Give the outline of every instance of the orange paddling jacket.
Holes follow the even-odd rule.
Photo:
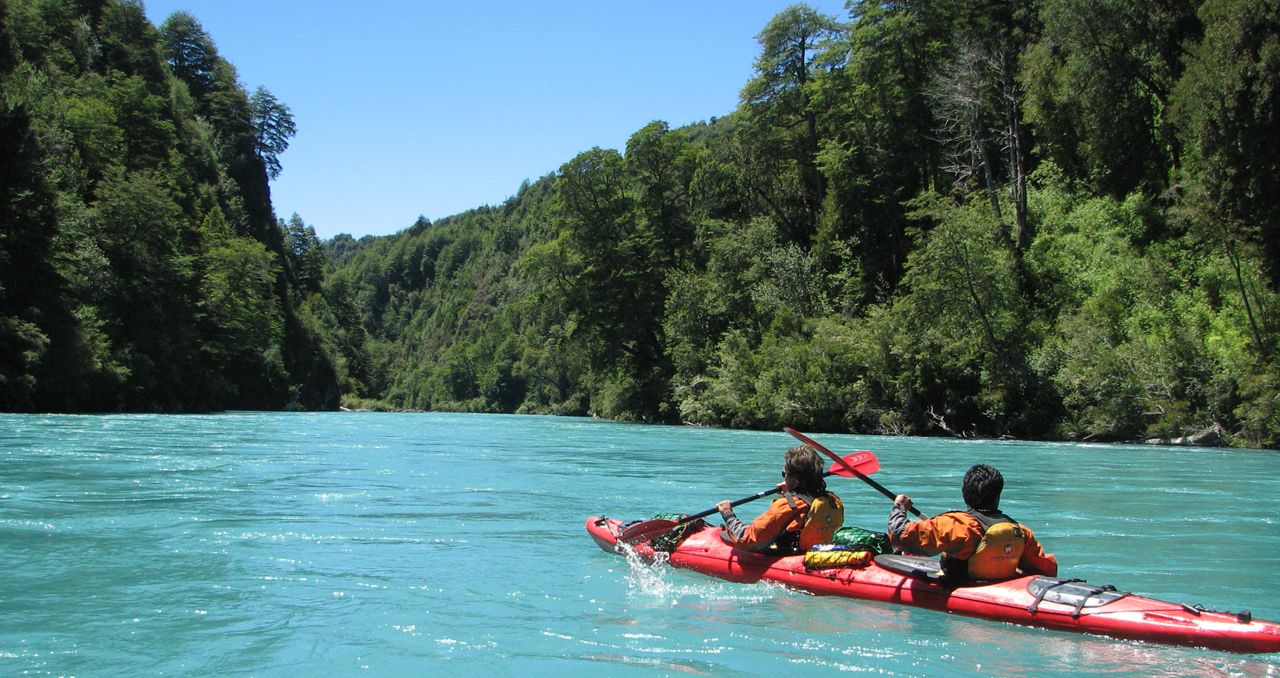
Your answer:
[[[909,522],[904,508],[895,506],[889,517],[889,536],[894,546],[908,552],[929,555],[942,554],[942,566],[947,575],[971,579],[1002,579],[1024,574],[1056,576],[1058,567],[1055,556],[1046,553],[1030,529],[998,511],[980,512],[976,510],[948,512],[925,520]]]
[[[778,549],[790,552],[801,552],[816,544],[828,542],[843,523],[843,503],[834,493],[827,492],[816,497],[811,497],[797,493],[788,493],[772,502],[768,510],[759,516],[751,524],[746,524],[730,511],[725,517],[725,532],[733,544],[742,548],[759,551],[776,545]]]

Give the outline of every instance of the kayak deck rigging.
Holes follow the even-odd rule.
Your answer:
[[[1230,613],[1153,599],[1080,580],[1030,575],[1002,581],[957,583],[938,576],[939,560],[924,557],[881,554],[863,565],[817,569],[806,567],[804,555],[778,555],[740,550],[722,540],[719,526],[704,524],[664,550],[669,565],[738,583],[774,582],[819,595],[831,595],[926,608],[991,620],[1058,630],[1099,634],[1118,638],[1250,653],[1280,652],[1280,624],[1254,619],[1248,612]],[[632,548],[639,557],[652,560],[657,553],[650,542],[629,546],[618,540],[625,524],[607,517],[590,517],[585,528],[600,548],[614,554]]]

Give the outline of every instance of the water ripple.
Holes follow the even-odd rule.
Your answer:
[[[643,518],[661,511],[697,511],[768,486],[791,439],[782,433],[629,425],[570,418],[427,414],[227,414],[203,416],[130,415],[93,417],[0,415],[0,550],[7,568],[0,580],[0,674],[179,675],[424,675],[819,675],[836,671],[890,675],[1278,675],[1275,661],[1027,629],[884,604],[816,597],[770,585],[738,585],[597,550],[581,529],[586,515],[602,513]],[[836,450],[873,449],[882,462],[879,481],[935,511],[956,507],[958,481],[969,464],[984,460],[1006,471],[1005,510],[1032,525],[1069,574],[1164,598],[1280,619],[1280,457],[1266,452],[831,436],[821,438]],[[879,496],[850,481],[839,481],[849,523],[881,528],[888,506]]]

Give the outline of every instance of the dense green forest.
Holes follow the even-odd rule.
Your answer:
[[[6,409],[189,409],[227,407],[332,407],[339,392],[347,407],[578,414],[642,421],[876,433],[1104,440],[1173,439],[1204,433],[1234,445],[1280,447],[1280,372],[1276,363],[1280,287],[1280,5],[1262,0],[850,1],[847,16],[825,16],[802,4],[787,8],[761,29],[759,56],[735,111],[679,129],[657,120],[634,133],[624,149],[589,149],[503,202],[378,238],[319,240],[299,215],[282,222],[271,211],[267,183],[293,130],[288,108],[263,89],[248,96],[192,16],[176,15],[155,30],[134,4],[117,0],[0,0],[0,117],[8,163],[0,179],[4,230],[0,244],[0,400]]]
[[[4,160],[0,183],[0,409],[12,411],[192,411],[231,408],[335,408],[338,402],[337,374],[314,333],[300,322],[296,306],[310,290],[290,251],[290,240],[272,212],[268,184],[294,131],[290,110],[263,88],[248,94],[194,17],[177,13],[158,29],[147,20],[139,3],[110,0],[0,0],[0,138]]]

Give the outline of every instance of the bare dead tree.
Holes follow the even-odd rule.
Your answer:
[[[990,102],[986,63],[988,59],[977,45],[962,45],[953,60],[944,63],[935,73],[932,84],[927,92],[939,125],[937,133],[944,150],[943,169],[953,176],[953,187],[960,193],[967,193],[981,186],[986,190],[994,213],[999,219],[1000,209],[990,154],[993,143],[988,122]]]
[[[1026,215],[1026,164],[1021,117],[1021,92],[1016,79],[1016,64],[1004,49],[970,44],[962,45],[953,59],[938,68],[928,93],[939,123],[938,138],[947,153],[944,169],[953,176],[955,189],[965,194],[980,186],[986,190],[994,216],[1002,220],[995,154],[997,148],[1006,155],[1010,199],[1014,220],[1010,240],[1016,252],[1021,252],[1031,240]]]

